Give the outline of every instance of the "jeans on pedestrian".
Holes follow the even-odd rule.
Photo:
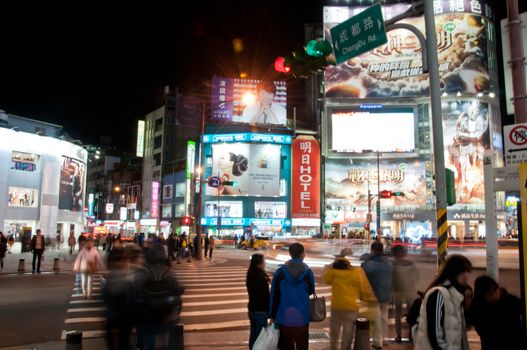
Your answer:
[[[210,246],[206,245],[204,247],[204,253],[205,257],[207,257],[207,253],[209,249],[209,247]]]
[[[266,326],[268,318],[267,312],[249,311],[250,328],[249,349],[252,349],[254,343],[260,334],[261,330]]]
[[[279,337],[279,341],[278,346],[279,350],[289,350],[293,349],[300,350],[307,350],[309,347],[309,324],[299,327],[289,327],[281,325],[279,327],[280,332]]]
[[[341,332],[342,329],[342,336],[341,345],[340,349],[345,350],[351,350],[351,346],[354,338],[357,315],[357,311],[341,310],[331,310],[330,331],[330,350],[337,350]]]
[[[37,249],[33,250],[32,270],[34,273],[35,271],[35,264],[37,267],[37,271],[40,272],[41,266],[41,260],[43,252],[43,250],[35,250]]]
[[[211,247],[209,250],[209,258],[212,258],[213,250]]]
[[[410,293],[394,293],[395,318],[396,337],[402,338],[402,322],[401,320],[403,316],[403,304],[406,304],[406,310],[409,310],[413,302],[413,295]]]
[[[388,317],[389,303],[382,303],[372,307],[375,308],[374,316],[371,324],[372,326],[372,331],[373,345],[376,347],[382,347],[384,339],[388,332]]]
[[[83,271],[81,274],[81,280],[82,292],[85,296],[89,296],[91,295],[92,283],[92,273],[87,271]]]

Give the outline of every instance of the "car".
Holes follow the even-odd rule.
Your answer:
[[[243,240],[240,245],[240,248],[244,250],[248,249],[261,250],[265,250],[269,248],[270,246],[270,237],[264,236],[258,236],[260,237],[255,237],[251,247],[251,240]]]

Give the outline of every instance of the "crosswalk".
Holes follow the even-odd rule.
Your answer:
[[[244,330],[248,328],[249,324],[247,309],[248,298],[245,283],[247,267],[241,266],[225,266],[189,267],[184,266],[173,268],[172,272],[186,289],[183,298],[183,308],[180,316],[184,325],[185,332]],[[84,338],[104,337],[105,333],[105,306],[102,299],[101,288],[101,276],[95,275],[91,299],[84,299],[80,286],[80,281],[76,281],[71,295],[62,333],[62,339],[66,339],[66,332],[70,330],[81,330]],[[317,295],[326,297],[328,316],[330,316],[331,287],[317,282],[316,285]],[[312,329],[329,330],[329,317],[325,321],[312,324]],[[395,320],[391,317],[389,324],[393,325]],[[272,275],[273,271],[268,271],[268,275]]]

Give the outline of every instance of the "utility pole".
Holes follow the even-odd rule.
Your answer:
[[[426,33],[426,45],[429,67],[429,76],[430,96],[431,112],[433,132],[434,165],[435,183],[436,209],[437,219],[436,223],[438,240],[437,243],[437,249],[438,267],[440,268],[445,265],[447,251],[448,237],[447,228],[448,230],[447,217],[446,184],[444,158],[443,132],[440,89],[440,83],[438,63],[437,44],[433,4],[433,0],[424,0],[424,13]]]
[[[381,152],[377,151],[377,191],[376,216],[377,234],[377,238],[380,238],[381,234],[381,217],[380,219],[381,213],[381,209],[380,200],[381,196],[380,195],[380,153]]]
[[[515,123],[523,123],[527,122],[527,97],[525,81],[525,58],[523,55],[523,43],[521,29],[521,20],[519,15],[518,0],[507,0],[507,24],[509,31],[509,42],[511,58],[510,60],[513,86],[513,100],[515,115]]]

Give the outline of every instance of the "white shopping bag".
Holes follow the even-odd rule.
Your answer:
[[[263,328],[255,342],[253,346],[252,350],[278,350],[279,330],[274,327],[274,325],[270,325]]]

